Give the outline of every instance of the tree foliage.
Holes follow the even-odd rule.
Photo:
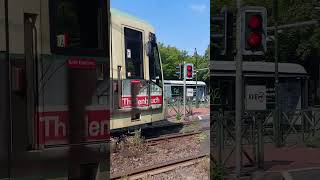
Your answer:
[[[309,26],[296,29],[287,29],[282,31],[279,35],[279,44],[280,62],[294,62],[302,64],[318,61],[317,60],[320,54],[320,28],[313,26]],[[287,24],[311,20],[318,19],[320,18],[319,10],[314,9],[315,6],[320,6],[316,0],[288,0],[286,1],[278,1],[278,25]],[[243,5],[260,6],[266,7],[268,12],[268,26],[274,26],[273,7],[273,0],[243,0]],[[236,0],[221,0],[219,1],[211,1],[211,6],[212,8],[211,13],[211,17],[220,12],[220,10],[223,6],[227,6],[231,11],[235,12]],[[274,61],[273,56],[274,50],[274,46],[273,42],[268,42],[268,48],[267,61]],[[273,32],[268,32],[269,35],[273,35]]]
[[[159,47],[162,63],[164,78],[164,79],[169,80],[178,80],[178,78],[175,73],[176,71],[176,66],[177,66],[185,61],[187,63],[193,63],[195,68],[198,69],[204,69],[209,67],[209,48],[207,48],[204,55],[195,54],[193,55],[188,55],[187,51],[183,50],[180,50],[175,47],[168,45],[164,45],[163,43],[159,43]],[[201,81],[209,82],[209,70],[205,69],[207,70],[202,70],[198,72],[198,80]]]

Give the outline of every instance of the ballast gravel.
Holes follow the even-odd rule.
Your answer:
[[[194,155],[199,154],[202,140],[198,135],[193,135],[179,138],[171,139],[152,146],[148,146],[143,143],[135,142],[138,140],[130,139],[121,144],[119,144],[117,150],[113,150],[111,153],[111,163],[110,174],[116,174],[131,171],[138,168],[142,168],[177,159],[185,158]],[[209,170],[205,170],[209,167],[209,162],[205,163],[201,163],[186,167],[184,167],[171,171],[150,177],[152,179],[209,179]]]

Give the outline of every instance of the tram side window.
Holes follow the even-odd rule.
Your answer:
[[[103,40],[105,37],[105,33],[101,33],[107,28],[104,28],[103,3],[99,0],[85,1],[87,0],[51,0],[50,14],[51,18],[50,28],[51,32],[51,44],[54,51],[62,52],[66,52],[66,50],[74,50],[74,52],[80,52],[79,49],[84,50],[92,50],[103,49],[105,45],[104,46]]]
[[[127,78],[132,79],[143,79],[143,49],[142,32],[127,28],[124,28],[125,44],[125,56],[126,70],[126,74]]]

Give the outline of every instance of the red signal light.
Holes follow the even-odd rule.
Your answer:
[[[249,28],[254,29],[256,29],[261,28],[262,24],[262,19],[260,15],[254,15],[250,17],[248,24]]]
[[[255,47],[257,47],[261,45],[262,41],[262,34],[258,32],[252,32],[251,34],[250,32],[249,38],[248,36],[247,42],[250,46]]]
[[[266,55],[267,47],[267,11],[265,7],[257,6],[246,6],[248,7],[243,7],[241,11],[241,16],[244,18],[241,18],[241,24],[243,24],[241,27],[241,42],[242,48],[241,48],[243,56],[251,56],[255,58],[261,57]]]
[[[187,75],[189,78],[192,77],[192,72],[187,72]]]
[[[192,66],[187,66],[187,70],[190,71],[192,70]]]
[[[190,79],[194,78],[193,77],[193,64],[189,63],[190,64],[186,64],[185,67],[185,78]]]

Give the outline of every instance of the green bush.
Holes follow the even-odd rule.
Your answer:
[[[305,144],[307,147],[314,148],[320,148],[320,138],[318,137],[314,137],[305,142]]]
[[[211,171],[210,170],[211,174],[211,180],[225,180],[225,177],[227,174],[226,170],[224,166],[220,164],[215,164],[214,166],[213,164]]]
[[[176,115],[176,120],[181,120],[181,113],[178,112]]]

